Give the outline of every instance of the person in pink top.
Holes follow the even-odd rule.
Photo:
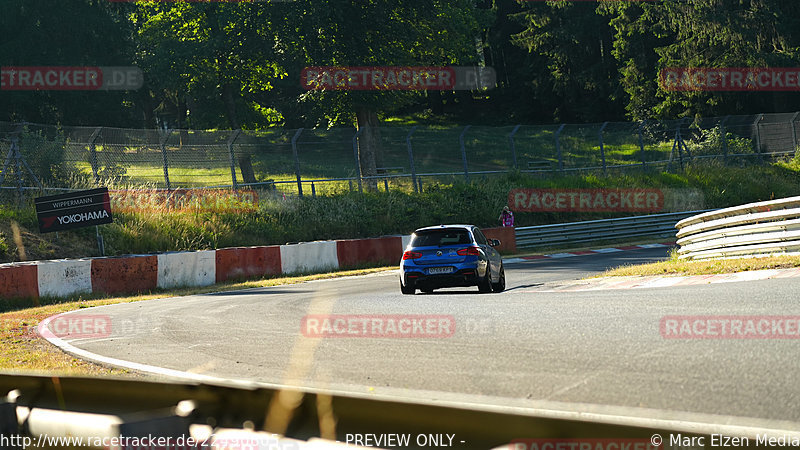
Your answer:
[[[514,216],[509,207],[505,206],[498,219],[499,219],[503,227],[514,227]]]

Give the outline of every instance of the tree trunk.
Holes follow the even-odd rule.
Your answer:
[[[225,83],[222,88],[222,98],[229,124],[233,130],[239,130],[241,127],[236,110],[235,95],[232,87],[230,83]],[[249,152],[240,154],[237,158],[242,178],[244,183],[257,183],[252,163],[252,156]]]
[[[242,178],[244,183],[255,183],[257,182],[252,164],[251,154],[245,153],[238,156],[238,161]]]
[[[379,123],[376,111],[368,108],[360,108],[356,111],[357,121],[357,129],[361,131],[358,138],[358,150],[359,164],[362,177],[373,177],[377,175],[377,167],[382,167],[382,152],[380,134]],[[365,184],[368,190],[373,191],[377,190],[377,179],[373,179],[365,180]]]

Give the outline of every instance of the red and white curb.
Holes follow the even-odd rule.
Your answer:
[[[170,252],[159,254],[55,260],[0,264],[0,298],[28,298],[51,297],[57,298],[90,293],[117,294],[147,292],[157,289],[206,286],[234,280],[301,273],[319,273],[370,264],[397,265],[411,236],[385,236],[377,238],[320,241],[281,245],[226,248],[213,250]],[[516,252],[515,229],[508,227],[482,229],[489,239],[500,239],[499,251]]]
[[[708,275],[680,276],[634,276],[608,277],[595,279],[571,281],[554,287],[552,286],[541,289],[528,290],[523,292],[536,293],[571,292],[631,289],[661,288],[666,287],[689,286],[724,283],[800,277],[800,268],[793,268],[789,269],[774,269],[739,272],[735,273]]]
[[[661,243],[647,244],[619,247],[604,248],[581,251],[557,253],[553,254],[524,256],[516,258],[504,259],[504,264],[517,263],[529,260],[548,259],[557,259],[596,254],[612,253],[626,251],[643,249],[664,248],[669,248],[675,246],[675,242],[665,242]]]

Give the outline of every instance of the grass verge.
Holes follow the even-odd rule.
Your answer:
[[[729,273],[756,270],[794,268],[800,266],[800,255],[779,255],[766,257],[725,259],[702,261],[693,261],[679,260],[674,250],[669,260],[653,263],[638,265],[626,265],[604,272],[596,277],[621,276],[646,276],[669,275],[705,275]]]
[[[206,287],[180,289],[143,295],[99,298],[74,297],[60,300],[55,303],[8,312],[0,313],[0,371],[29,372],[65,375],[118,376],[138,377],[143,375],[131,371],[104,367],[72,357],[49,343],[37,334],[36,328],[42,320],[56,314],[90,307],[170,297],[180,296],[300,283],[309,281],[367,274],[396,270],[396,267],[379,267],[300,276],[264,279],[220,284]],[[46,303],[48,299],[43,299],[42,303]]]
[[[411,192],[410,186],[399,186],[393,181],[388,192],[351,192],[347,189],[300,198],[293,196],[284,197],[272,191],[260,191],[257,209],[243,211],[177,211],[157,208],[145,211],[115,212],[115,223],[101,226],[107,255],[142,254],[169,251],[207,249],[333,239],[349,239],[409,233],[420,226],[445,223],[469,223],[484,227],[498,226],[498,213],[508,202],[509,190],[516,188],[645,188],[660,189],[670,194],[670,209],[682,210],[725,207],[755,201],[792,196],[800,190],[800,162],[739,167],[712,161],[688,165],[677,173],[634,170],[627,173],[617,171],[606,177],[591,174],[555,176],[544,178],[522,173],[491,176],[473,176],[471,184],[455,179],[425,179],[422,193]],[[97,254],[95,230],[91,228],[41,235],[37,233],[38,223],[31,203],[25,203],[18,209],[12,196],[7,204],[0,204],[0,262],[93,256]],[[587,212],[530,212],[516,211],[517,226],[525,226],[610,218],[630,214]],[[12,223],[19,225],[19,239],[15,239]]]

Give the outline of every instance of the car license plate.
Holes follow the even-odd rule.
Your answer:
[[[433,268],[429,268],[428,270],[428,274],[434,275],[435,274],[446,274],[454,272],[452,267],[435,267]]]

